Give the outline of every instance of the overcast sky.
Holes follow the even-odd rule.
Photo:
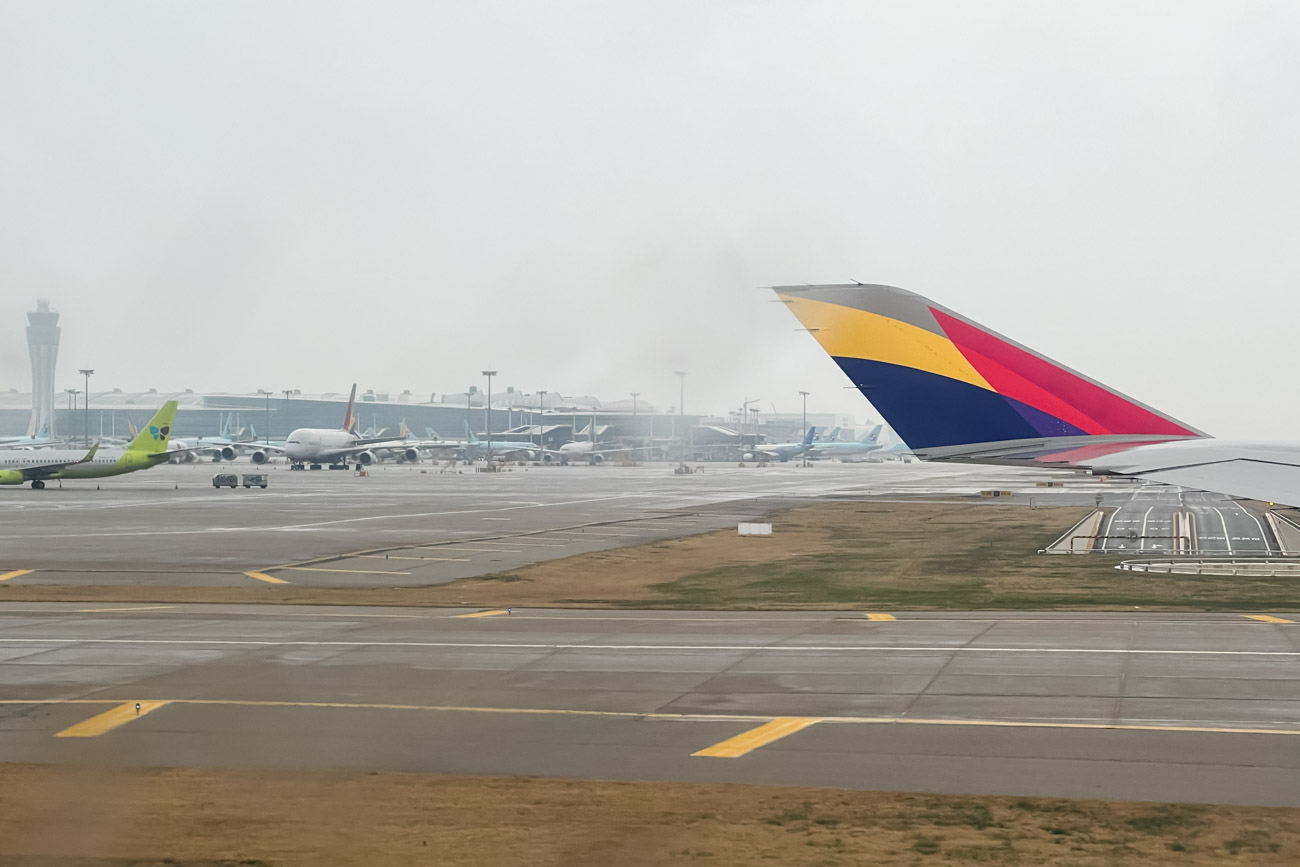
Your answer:
[[[0,387],[30,388],[22,315],[47,296],[64,317],[59,384],[75,385],[77,366],[97,367],[97,387],[252,391],[258,389],[461,391],[491,364],[501,385],[619,398],[634,390],[663,408],[677,403],[675,369],[688,370],[687,410],[727,411],[748,397],[795,412],[801,388],[813,392],[809,410],[872,414],[832,363],[762,286],[802,282],[886,282],[919,292],[1216,435],[1296,439],[1300,414],[1293,383],[1300,267],[1299,5],[1294,3],[546,2],[37,2],[0,4]]]

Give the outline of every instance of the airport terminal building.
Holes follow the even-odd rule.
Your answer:
[[[116,389],[104,392],[92,391],[88,411],[79,395],[68,395],[63,405],[54,407],[55,429],[79,438],[87,422],[91,438],[125,436],[131,423],[139,428],[167,400],[176,399],[179,405],[174,435],[182,439],[243,431],[243,437],[282,439],[291,431],[302,427],[337,428],[343,424],[348,393],[305,394],[292,392],[271,395],[149,391],[131,392]],[[660,441],[680,439],[701,422],[701,415],[659,412],[644,402],[635,408],[618,403],[601,406],[578,405],[557,394],[547,395],[545,412],[535,398],[530,406],[508,394],[494,395],[490,424],[494,435],[512,431],[512,438],[554,447],[574,439],[586,439],[593,424],[597,439]],[[464,439],[467,423],[480,438],[488,431],[488,412],[482,392],[451,394],[435,402],[423,402],[408,392],[395,395],[374,391],[358,394],[354,410],[358,431],[382,431],[395,436],[404,421],[415,437],[427,437],[430,430],[445,439]],[[33,394],[14,390],[0,394],[0,436],[25,434],[32,414]]]

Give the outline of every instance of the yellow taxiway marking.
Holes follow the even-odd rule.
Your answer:
[[[263,572],[255,571],[249,571],[242,574],[250,578],[272,584],[286,584],[290,582],[283,579],[272,576]]]
[[[19,569],[0,574],[0,581],[5,581],[14,578],[29,574],[35,571],[30,569]]]
[[[397,571],[344,569],[317,567],[293,566],[278,567],[286,570],[354,574],[393,575],[409,575],[409,572]]]
[[[866,613],[866,618],[871,621],[895,621],[896,617],[893,615],[885,613]]]
[[[175,608],[178,606],[172,605],[159,605],[155,606],[127,607],[100,608],[82,609],[76,609],[74,613],[96,613],[105,612],[158,610]]]
[[[1290,624],[1297,623],[1297,621],[1268,615],[1243,615],[1246,617],[1253,620],[1270,623],[1279,623]]]
[[[423,561],[428,562],[470,562],[469,558],[430,557],[418,556],[378,555],[357,555],[360,557],[371,558],[371,559]]]
[[[507,609],[495,609],[456,615],[455,618],[477,618],[494,616],[507,614]]]
[[[830,716],[814,718],[777,717],[753,714],[714,714],[513,707],[491,707],[386,703],[330,702],[223,699],[181,699],[141,702],[141,714],[165,705],[215,706],[263,708],[301,708],[493,714],[527,716],[561,716],[709,722],[749,722],[764,725],[710,748],[709,752],[741,738],[751,738],[771,724],[786,723],[794,727],[766,739],[767,743],[816,723],[835,724],[1029,728],[1070,730],[1164,732],[1300,736],[1300,729],[1169,725],[1156,723],[1074,722],[1042,720],[1029,721],[987,719]],[[0,700],[0,706],[79,705],[117,704],[121,699],[77,699],[21,698]],[[72,728],[83,727],[100,718],[128,709],[132,712],[119,724],[134,717],[134,704],[129,702]]]
[[[96,737],[170,703],[166,701],[142,701],[137,704],[127,702],[56,733],[55,737]]]
[[[745,755],[756,749],[793,734],[819,722],[819,718],[779,717],[750,730],[691,754],[700,757],[737,758]]]

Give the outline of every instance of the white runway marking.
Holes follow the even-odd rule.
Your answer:
[[[570,650],[647,652],[670,651],[695,652],[745,652],[888,654],[926,653],[963,654],[1028,654],[1039,653],[1101,655],[1149,655],[1300,658],[1300,651],[1285,651],[1097,648],[1019,647],[986,647],[962,645],[916,646],[903,647],[863,645],[859,646],[706,645],[516,643],[377,641],[218,639],[68,638],[2,637],[0,645],[21,644],[88,645],[293,647],[397,647],[492,650]]]

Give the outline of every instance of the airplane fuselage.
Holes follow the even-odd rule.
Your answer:
[[[285,442],[285,455],[291,462],[299,464],[316,464],[344,462],[354,451],[361,439],[349,431],[334,429],[297,429],[289,434]]]
[[[166,452],[148,454],[123,450],[105,451],[101,450],[89,461],[64,466],[44,477],[51,479],[86,479],[112,477],[169,462],[170,455]],[[38,452],[26,452],[22,455],[0,453],[0,484],[22,484],[22,469],[82,460],[87,453],[82,450],[46,449]]]

